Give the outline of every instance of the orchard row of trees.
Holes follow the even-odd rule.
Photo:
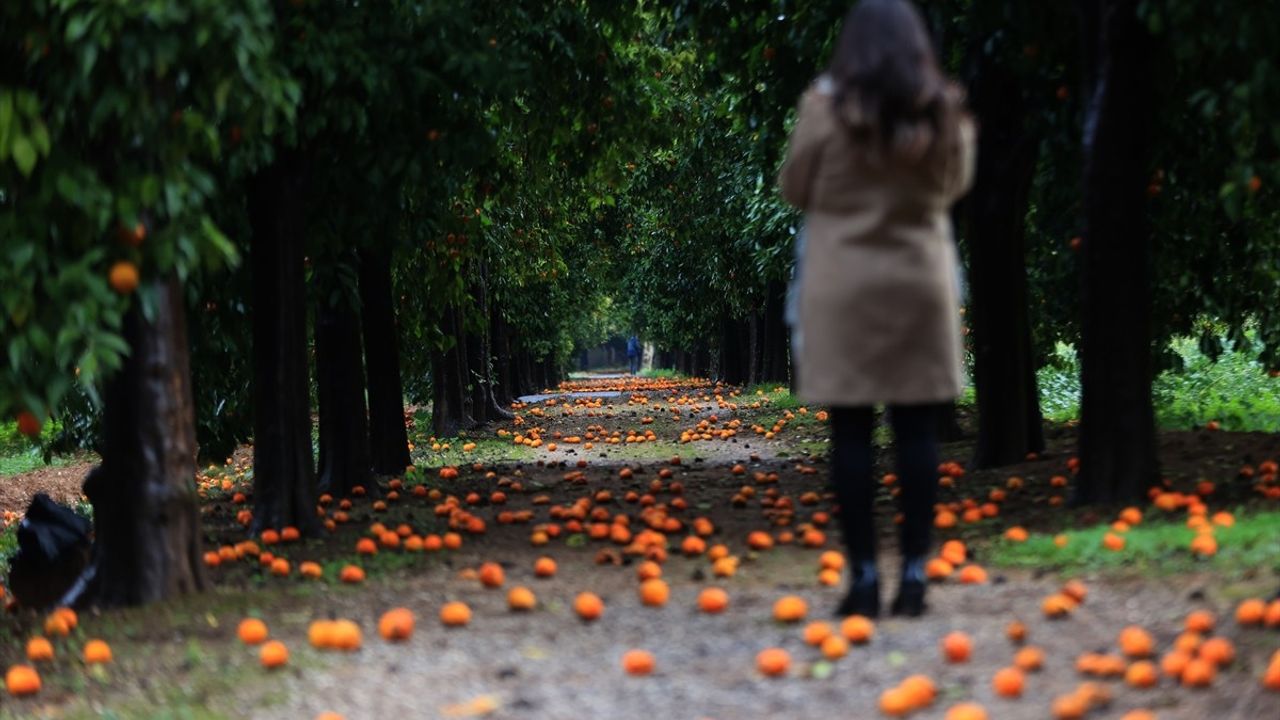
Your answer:
[[[254,441],[254,530],[292,525],[314,533],[317,492],[343,493],[406,467],[405,400],[431,406],[434,433],[444,437],[503,416],[512,397],[554,384],[572,349],[632,328],[675,352],[682,369],[739,383],[787,381],[790,367],[783,307],[798,219],[773,189],[796,97],[820,69],[848,3],[829,0],[715,0],[619,3],[549,0],[473,3],[397,0],[369,3],[250,0],[144,0],[128,3],[37,0],[0,7],[0,412],[34,436],[53,417],[68,435],[97,436],[103,461],[86,485],[98,525],[94,562],[73,600],[135,603],[202,587],[194,475],[196,451],[216,459],[244,440]],[[1280,361],[1278,207],[1269,187],[1280,178],[1280,137],[1267,111],[1280,105],[1280,78],[1267,60],[1280,19],[1271,7],[1218,8],[1191,1],[1082,0],[1074,7],[980,0],[923,2],[947,66],[966,83],[983,132],[976,189],[956,214],[971,281],[969,320],[981,426],[977,462],[998,465],[1040,448],[1035,370],[1058,339],[1082,349],[1084,389],[1082,500],[1108,500],[1137,493],[1156,475],[1149,380],[1169,336],[1196,332],[1210,319],[1256,329],[1267,363]],[[318,461],[313,455],[312,412],[319,412]]]
[[[975,188],[954,212],[969,283],[966,320],[980,425],[973,463],[984,468],[1011,463],[1044,448],[1035,374],[1062,341],[1080,351],[1083,387],[1078,502],[1133,500],[1158,479],[1151,387],[1154,374],[1178,360],[1166,347],[1173,336],[1195,335],[1210,356],[1222,352],[1221,326],[1232,344],[1256,350],[1263,368],[1280,369],[1280,206],[1273,189],[1280,180],[1280,130],[1266,118],[1280,106],[1280,77],[1273,59],[1280,7],[1218,7],[1188,0],[1085,0],[1047,5],[986,0],[922,0],[944,64],[967,88],[981,131]],[[717,375],[736,381],[767,382],[787,379],[781,298],[800,218],[783,206],[772,185],[796,98],[823,65],[848,3],[710,0],[674,3],[663,40],[690,53],[673,82],[689,94],[669,147],[653,151],[626,198],[640,228],[639,259],[621,273],[634,320],[661,343],[719,359]],[[684,369],[702,369],[697,358]]]

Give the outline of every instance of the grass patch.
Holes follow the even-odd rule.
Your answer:
[[[687,377],[675,369],[655,368],[640,370],[639,377],[653,379],[682,379]]]
[[[536,451],[526,446],[515,444],[510,438],[461,436],[439,440],[433,443],[425,439],[415,445],[411,458],[415,466],[432,467],[469,465],[479,462],[487,464],[504,463],[522,463],[536,459]],[[475,447],[469,451],[462,450],[465,444],[474,443]],[[439,449],[432,449],[438,445]]]
[[[48,463],[45,462],[44,447],[18,432],[16,421],[0,423],[0,477],[25,473],[48,466],[58,467],[72,464],[82,459],[83,455],[73,454],[60,454],[51,456]],[[60,425],[55,421],[50,421],[43,429],[43,437],[52,437],[60,431]]]
[[[1165,575],[1208,569],[1229,574],[1237,574],[1265,568],[1280,573],[1280,534],[1275,533],[1280,524],[1280,512],[1237,513],[1235,525],[1229,528],[1219,527],[1214,533],[1219,545],[1218,553],[1210,559],[1198,559],[1188,550],[1195,533],[1182,522],[1157,519],[1145,521],[1124,534],[1127,543],[1122,551],[1114,552],[1103,548],[1103,537],[1110,529],[1108,523],[1063,533],[1068,539],[1064,548],[1057,547],[1051,534],[1034,534],[1021,544],[1000,538],[990,550],[989,563],[996,566],[1062,570],[1116,570],[1148,575]]]
[[[743,406],[759,400],[767,400],[769,408],[782,410],[799,408],[803,405],[797,396],[792,394],[787,386],[774,383],[749,386],[743,390],[736,400],[742,410]]]

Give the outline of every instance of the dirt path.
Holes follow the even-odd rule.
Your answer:
[[[270,576],[253,561],[230,563],[210,572],[218,587],[204,596],[137,610],[86,616],[78,635],[107,637],[119,660],[104,675],[85,675],[77,662],[65,661],[45,673],[46,688],[39,700],[0,706],[0,717],[96,717],[106,707],[122,718],[157,717],[163,706],[177,717],[309,718],[334,710],[349,718],[689,718],[876,718],[880,694],[913,673],[928,674],[939,686],[938,702],[911,718],[937,720],[957,701],[980,701],[994,720],[1046,719],[1052,701],[1087,680],[1074,669],[1082,652],[1115,653],[1118,631],[1133,623],[1151,631],[1159,654],[1171,648],[1190,609],[1211,609],[1222,619],[1218,633],[1234,642],[1238,657],[1207,690],[1186,690],[1165,677],[1154,689],[1137,690],[1107,679],[1114,703],[1088,717],[1119,718],[1127,708],[1151,707],[1161,719],[1280,719],[1280,694],[1264,692],[1256,678],[1280,640],[1275,631],[1240,629],[1228,620],[1239,598],[1273,591],[1280,579],[1270,568],[1172,576],[1082,574],[1089,598],[1069,619],[1051,622],[1041,617],[1040,602],[1069,578],[1047,573],[991,569],[987,585],[944,583],[930,588],[930,613],[918,620],[881,618],[871,642],[828,664],[802,638],[804,624],[775,623],[772,606],[783,595],[799,595],[809,604],[808,620],[828,620],[842,590],[816,582],[820,553],[839,546],[833,528],[819,548],[782,543],[767,551],[752,552],[745,539],[753,531],[798,532],[829,509],[822,449],[826,426],[815,414],[759,397],[726,397],[724,406],[707,392],[674,403],[667,391],[646,397],[581,398],[520,408],[521,422],[500,429],[542,439],[531,460],[459,468],[457,479],[440,480],[424,437],[414,439],[426,486],[446,493],[487,524],[487,533],[467,536],[459,550],[419,554],[383,550],[370,559],[352,551],[373,521],[423,534],[448,531],[437,502],[406,493],[383,512],[357,498],[348,524],[325,538],[273,549],[294,564],[317,559],[330,579],[346,562],[364,565],[370,579],[358,587]],[[701,516],[715,525],[707,545],[724,544],[741,562],[733,577],[715,577],[706,556],[682,557],[679,548],[688,530],[673,531],[663,573],[672,593],[665,607],[644,607],[638,598],[637,559],[620,545],[566,532],[543,547],[531,546],[532,530],[556,520],[550,509],[585,499],[607,524],[624,515],[638,533],[644,493],[686,524]],[[1050,476],[1062,471],[1070,437],[1057,435],[1046,457],[999,473],[974,473],[944,492],[944,500],[984,496],[1013,473],[1026,479],[1026,492],[1003,503],[1001,517],[947,535],[964,537],[980,563],[988,540],[1016,521],[1047,530],[1083,519],[1049,506]],[[1164,442],[1171,477],[1187,482],[1234,472],[1241,462],[1258,462],[1276,447],[1272,436],[1169,434]],[[1022,699],[995,698],[990,677],[1011,662],[1016,647],[1005,637],[1006,624],[1023,620],[1046,657],[1043,671],[1029,675]],[[258,669],[255,651],[236,642],[235,625],[246,615],[260,615],[291,651],[289,667],[269,674]],[[365,632],[362,650],[347,654],[313,650],[306,641],[310,622],[327,617],[350,618]],[[228,493],[213,498],[205,513],[211,547],[243,540]],[[407,643],[387,644],[375,632],[380,613],[401,605],[417,614],[417,631]],[[0,663],[14,663],[39,616],[19,614],[0,623]],[[767,646],[784,648],[793,660],[786,678],[766,679],[755,670],[755,655]],[[971,661],[950,665],[940,656],[939,638],[957,629],[973,637]],[[651,677],[628,677],[619,666],[622,653],[637,648],[653,652],[658,666]],[[607,607],[601,620],[585,624],[572,611],[573,598],[583,590],[599,594]],[[436,618],[443,603],[461,600],[475,613],[468,628],[444,629]],[[731,605],[719,616],[697,611],[697,594],[712,584],[728,591]],[[505,591],[518,584],[534,590],[539,603],[530,614],[508,611]],[[507,577],[502,589],[482,588],[473,571],[483,562],[501,563]],[[533,563],[545,554],[560,565],[555,578],[534,578]],[[681,444],[679,437],[700,427],[700,435],[736,428],[735,435]],[[609,443],[608,438],[648,432],[657,440]],[[530,512],[531,522],[502,523],[502,513]],[[790,525],[770,524],[787,505],[795,508]],[[892,580],[895,564],[890,551],[881,569]],[[496,488],[508,495],[504,503],[490,503]],[[767,441],[753,426],[777,435]],[[1237,502],[1226,488],[1223,503]]]

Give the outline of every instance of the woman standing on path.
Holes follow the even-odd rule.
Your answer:
[[[924,562],[929,549],[937,482],[938,455],[934,406],[957,397],[962,387],[956,252],[947,210],[968,189],[973,173],[974,127],[964,109],[962,92],[942,75],[920,14],[907,0],[863,0],[848,14],[829,68],[803,95],[779,184],[785,200],[805,210],[805,244],[798,314],[804,343],[797,357],[799,393],[805,402],[830,405],[833,437],[832,480],[840,507],[842,533],[849,552],[853,580],[838,613],[876,616],[880,605],[875,544],[872,434],[875,405],[886,405],[894,432],[904,517],[901,528],[902,574],[892,612],[916,617],[924,611]]]

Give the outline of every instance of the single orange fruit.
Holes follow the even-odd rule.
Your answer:
[[[440,620],[445,626],[452,627],[459,627],[469,624],[472,614],[470,608],[463,602],[454,601],[445,604],[440,611]]]
[[[390,642],[397,642],[407,640],[412,635],[415,625],[415,616],[409,609],[401,607],[386,611],[379,620],[378,631],[381,637]]]
[[[669,598],[670,592],[668,584],[663,580],[659,578],[651,578],[640,584],[639,593],[642,604],[651,607],[660,607],[666,604]]]
[[[729,603],[729,597],[726,591],[720,588],[714,587],[709,587],[701,591],[698,600],[698,606],[701,611],[710,614],[717,614],[723,612],[727,607]]]
[[[1236,653],[1234,645],[1229,639],[1223,637],[1213,637],[1203,642],[1198,649],[1198,657],[1219,667],[1233,663]]]
[[[288,661],[289,654],[286,646],[281,642],[277,640],[273,640],[265,643],[261,647],[259,656],[262,666],[269,669],[276,668],[285,665]]]
[[[554,559],[545,556],[537,559],[534,564],[534,573],[536,577],[543,578],[553,577],[557,571],[557,565]]]
[[[638,564],[636,573],[639,580],[642,582],[653,579],[662,577],[662,568],[660,564],[651,560],[645,560]]]
[[[875,632],[875,625],[870,619],[859,615],[847,616],[840,624],[840,633],[850,642],[854,644],[865,644],[871,640]]]
[[[1016,667],[1008,667],[995,672],[992,681],[993,692],[1002,697],[1015,698],[1021,696],[1025,685],[1025,677],[1022,670]]]
[[[269,636],[268,628],[262,620],[255,618],[246,618],[239,623],[237,630],[237,635],[241,642],[247,645],[258,645],[267,640]]]
[[[1014,665],[1025,672],[1034,672],[1039,670],[1043,667],[1044,657],[1044,652],[1040,648],[1033,646],[1027,646],[1018,650],[1014,657]]]
[[[842,636],[833,634],[821,642],[820,649],[824,657],[830,660],[835,660],[844,657],[849,652],[849,642]]]
[[[628,650],[622,657],[622,665],[625,672],[631,675],[642,676],[648,675],[652,673],[655,667],[655,657],[650,653],[643,650]]]
[[[121,260],[113,264],[110,269],[108,278],[110,287],[120,295],[129,295],[136,291],[140,281],[138,269],[132,262]]]
[[[479,570],[479,577],[481,584],[488,588],[494,588],[501,587],[505,581],[505,574],[502,567],[496,563],[492,562],[487,562],[482,564]]]
[[[1147,658],[1153,653],[1154,641],[1151,635],[1143,628],[1136,626],[1128,626],[1122,630],[1118,638],[1118,644],[1122,652],[1130,658]]]
[[[103,664],[112,662],[113,658],[111,649],[105,641],[98,639],[91,639],[85,645],[82,653],[85,664]]]
[[[509,609],[513,611],[528,611],[533,609],[536,605],[536,598],[533,592],[528,588],[521,586],[510,588],[507,598]]]
[[[34,667],[22,665],[14,665],[9,668],[5,677],[7,692],[16,697],[20,697],[32,695],[40,691],[41,687],[41,680]]]
[[[352,651],[359,649],[362,644],[362,633],[358,625],[353,621],[345,619],[334,620],[331,629],[331,648],[339,650]]]
[[[937,692],[936,684],[926,675],[917,674],[905,678],[899,687],[907,694],[910,704],[910,708],[914,710],[929,707],[934,702]]]
[[[29,661],[34,662],[43,662],[52,661],[54,657],[54,650],[52,645],[49,640],[41,636],[34,636],[28,642],[26,648],[26,655]]]
[[[1142,689],[1154,687],[1158,681],[1158,673],[1154,663],[1147,660],[1141,660],[1130,665],[1125,672],[1125,682],[1132,687]]]
[[[834,634],[834,630],[828,622],[816,621],[808,624],[804,629],[802,634],[804,641],[808,644],[816,647],[821,645],[826,639]]]
[[[941,646],[944,657],[948,662],[959,663],[968,661],[972,652],[972,641],[967,635],[961,632],[956,631],[948,634],[941,640]]]
[[[899,717],[904,716],[915,709],[908,691],[901,687],[886,689],[881,695],[879,701],[879,708],[882,713],[891,717]]]
[[[1188,614],[1185,621],[1185,627],[1187,631],[1203,634],[1207,634],[1213,630],[1216,624],[1216,617],[1212,612],[1205,610],[1197,610]]]
[[[807,603],[802,598],[793,595],[782,597],[775,602],[773,609],[773,616],[776,621],[789,623],[802,621],[807,614]]]
[[[780,648],[769,648],[761,651],[757,656],[756,661],[758,671],[767,676],[774,677],[786,674],[791,662],[790,655],[784,650]]]
[[[1018,644],[1025,642],[1028,632],[1025,624],[1020,621],[1014,620],[1007,624],[1006,629],[1006,635],[1011,642]]]
[[[1266,612],[1266,605],[1263,600],[1256,598],[1251,598],[1241,602],[1237,607],[1235,614],[1235,618],[1238,624],[1243,625],[1257,625],[1263,622]]]
[[[600,597],[593,593],[589,592],[583,592],[576,597],[574,603],[574,610],[582,620],[590,622],[600,618],[604,611],[604,604]]]

